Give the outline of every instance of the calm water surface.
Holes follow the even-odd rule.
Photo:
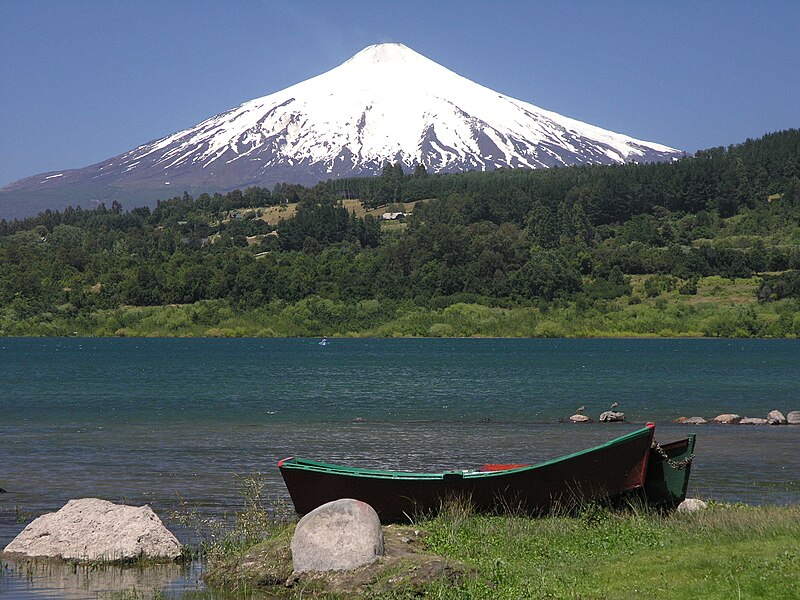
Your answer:
[[[289,500],[275,465],[280,458],[291,455],[373,467],[418,470],[473,467],[488,462],[534,462],[600,443],[654,420],[657,439],[668,442],[689,430],[671,423],[678,415],[711,417],[724,411],[759,417],[773,409],[800,410],[800,340],[333,340],[325,347],[316,340],[46,339],[0,339],[0,487],[9,492],[0,495],[0,547],[5,546],[26,524],[18,519],[58,509],[70,498],[93,496],[136,504],[149,503],[165,520],[182,498],[204,514],[218,517],[241,504],[237,476],[262,471],[271,497]],[[742,427],[698,426],[698,446],[690,493],[711,498],[757,504],[800,502],[800,427]],[[72,597],[55,584],[24,583],[24,578],[8,573],[0,578],[0,597]],[[582,404],[594,419],[615,400],[632,423],[577,426],[559,423]],[[174,575],[184,584],[192,574]]]

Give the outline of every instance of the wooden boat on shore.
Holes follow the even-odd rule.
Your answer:
[[[645,499],[649,505],[668,510],[674,508],[683,501],[686,497],[696,439],[695,434],[690,434],[686,438],[662,445],[654,443],[650,452],[644,488]]]
[[[325,503],[342,498],[354,498],[370,504],[383,521],[407,520],[415,515],[435,513],[448,499],[461,498],[468,502],[478,511],[520,510],[530,514],[541,514],[557,508],[568,509],[584,502],[609,498],[644,488],[654,430],[653,423],[643,428],[595,447],[535,465],[489,465],[483,470],[455,470],[436,473],[422,473],[362,469],[324,463],[292,457],[281,460],[278,465],[297,512],[303,515]]]
[[[647,471],[643,490],[643,498],[648,505],[657,508],[669,510],[678,506],[686,497],[693,458],[696,439],[695,433],[690,435],[686,438],[662,445],[653,440],[648,459]],[[529,465],[507,464],[488,464],[481,467],[481,471],[493,471],[510,469]]]

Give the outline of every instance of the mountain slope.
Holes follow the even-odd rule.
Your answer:
[[[312,184],[324,178],[376,174],[386,161],[425,165],[430,172],[452,172],[470,169],[489,170],[504,167],[534,168],[579,164],[605,164],[670,160],[681,155],[680,151],[658,144],[641,141],[565,117],[491,90],[458,75],[401,44],[381,44],[368,47],[334,69],[273,94],[247,102],[192,127],[138,147],[116,157],[82,169],[48,173],[20,180],[0,190],[5,199],[31,200],[49,198],[61,206],[66,195],[74,205],[79,194],[96,200],[129,199],[154,202],[156,195],[167,197],[183,191],[224,191],[239,187],[289,182]]]

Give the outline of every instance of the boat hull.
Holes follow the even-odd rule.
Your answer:
[[[538,514],[558,509],[568,510],[584,502],[611,497],[644,487],[653,429],[649,426],[599,446],[541,464],[497,471],[452,471],[432,474],[362,470],[293,458],[281,460],[279,467],[297,512],[305,514],[325,503],[343,498],[353,498],[371,504],[383,521],[407,520],[416,516],[436,513],[448,500],[457,499],[467,502],[477,511],[519,511],[531,514]]]
[[[655,449],[651,449],[644,489],[644,494],[649,505],[666,509],[672,509],[682,502],[686,497],[691,469],[691,461],[688,462],[684,468],[680,469],[670,465]],[[696,436],[692,434],[686,438],[660,446],[672,462],[679,463],[687,459],[694,454]]]

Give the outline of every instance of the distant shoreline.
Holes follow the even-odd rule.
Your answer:
[[[587,302],[579,298],[537,302],[503,303],[476,298],[375,299],[351,301],[312,296],[293,302],[273,300],[251,308],[239,307],[224,299],[198,301],[193,303],[146,306],[126,305],[102,309],[64,307],[64,312],[52,311],[15,319],[0,319],[0,337],[132,337],[252,338],[348,338],[629,339],[798,339],[800,319],[796,311],[796,301],[790,298],[760,303],[756,296],[756,278],[728,281],[714,276],[699,280],[697,295],[686,295],[674,290],[652,298],[644,294]]]

